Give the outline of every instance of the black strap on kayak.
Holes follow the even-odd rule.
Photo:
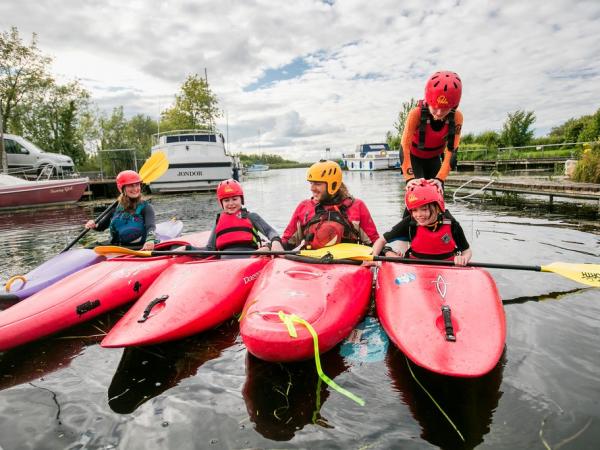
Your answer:
[[[451,308],[447,305],[443,305],[441,308],[444,321],[446,337],[446,341],[455,342],[457,337],[455,336],[451,319]]]
[[[163,295],[161,296],[156,298],[149,302],[149,303],[146,307],[143,313],[142,318],[137,321],[138,323],[142,323],[146,321],[148,318],[150,313],[154,306],[158,305],[157,304],[165,302],[169,297],[168,295]]]
[[[100,301],[101,300],[97,299],[92,301],[88,301],[77,306],[76,309],[76,313],[80,316],[100,306]]]

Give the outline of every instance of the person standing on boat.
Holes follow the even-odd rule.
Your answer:
[[[156,240],[155,233],[156,225],[154,209],[150,203],[143,199],[141,191],[141,178],[137,172],[130,170],[119,172],[116,178],[117,189],[120,193],[117,206],[111,215],[110,213],[98,223],[91,219],[85,224],[85,228],[103,231],[109,228],[111,236],[110,244],[135,248],[139,248],[150,251],[154,249]]]
[[[404,218],[390,230],[377,240],[373,246],[373,254],[378,255],[383,251],[385,256],[398,257],[396,256],[427,259],[446,260],[453,260],[455,265],[464,266],[471,260],[472,253],[461,226],[445,207],[442,191],[436,186],[421,178],[420,182],[412,183],[407,189],[405,200],[407,209],[411,215]],[[402,249],[397,253],[385,244],[398,240],[409,243],[409,247]]]
[[[307,174],[307,182],[309,180],[312,197],[299,203],[294,212],[291,219],[282,236],[282,241],[285,248],[290,249],[299,247],[316,249],[344,242],[360,243],[370,245],[377,240],[379,236],[375,224],[367,207],[364,202],[351,196],[342,179],[342,171],[339,165],[332,161],[322,160],[309,167]]]
[[[458,150],[463,120],[463,115],[457,108],[460,102],[462,91],[462,83],[460,78],[456,73],[449,71],[440,71],[433,74],[428,80],[425,87],[425,96],[408,114],[401,141],[403,158],[402,171],[408,187],[419,179],[424,178],[429,180],[443,190],[443,184],[450,171],[456,167],[456,154]]]
[[[256,250],[265,251],[269,250],[278,251],[283,251],[281,240],[278,233],[259,215],[244,208],[244,194],[242,186],[239,182],[233,179],[228,179],[219,183],[216,193],[218,201],[223,211],[218,215],[207,244],[202,250],[234,250],[249,251]],[[259,233],[266,237],[270,241],[263,246]],[[188,245],[187,249],[198,249]]]

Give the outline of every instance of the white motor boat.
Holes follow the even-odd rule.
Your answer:
[[[224,137],[217,129],[211,126],[200,129],[168,131],[154,135],[155,144],[150,152],[160,151],[164,152],[169,162],[169,167],[166,173],[150,184],[150,188],[153,193],[161,193],[215,190],[219,182],[232,177],[233,159],[226,151]]]
[[[401,169],[400,152],[396,150],[390,150],[387,143],[374,143],[372,144],[362,144],[358,145],[355,152],[350,154],[343,154],[343,161],[346,168],[351,171],[372,171],[376,170]]]

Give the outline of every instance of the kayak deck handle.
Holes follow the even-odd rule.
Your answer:
[[[136,322],[141,323],[145,322],[148,318],[151,312],[154,307],[155,306],[160,303],[164,303],[169,297],[169,295],[163,295],[161,296],[156,298],[149,302],[144,311],[142,317]]]
[[[76,313],[80,316],[100,306],[101,303],[99,299],[96,299],[96,300],[84,302],[76,307]]]
[[[441,308],[444,322],[446,338],[447,341],[454,342],[456,341],[456,337],[454,331],[451,319],[451,308],[447,305],[443,305]]]

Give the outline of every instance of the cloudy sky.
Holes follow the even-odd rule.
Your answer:
[[[389,0],[303,0],[299,1],[255,0],[238,1],[164,0],[5,0],[0,3],[0,32],[16,26],[26,43],[35,31],[40,49],[55,60],[51,72],[62,82],[77,79],[92,93],[94,101],[103,112],[122,105],[128,117],[139,112],[157,118],[160,110],[168,107],[188,74],[205,74],[225,113],[218,125],[229,138],[230,151],[278,153],[301,160],[316,160],[328,146],[334,155],[353,150],[356,144],[382,141],[396,119],[403,101],[422,97],[425,79],[435,70],[453,70],[461,75],[464,87],[461,107],[465,116],[464,133],[500,130],[508,112],[523,109],[536,112],[536,135],[543,135],[569,118],[594,113],[600,106],[600,1],[554,0],[550,1],[478,0],[453,1]]]

